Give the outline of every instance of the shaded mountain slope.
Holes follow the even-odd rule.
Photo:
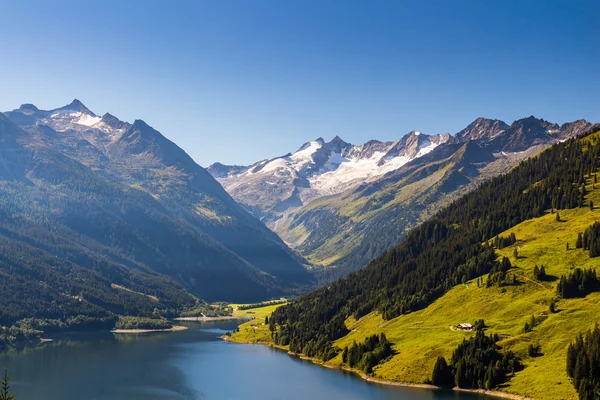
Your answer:
[[[310,276],[304,267],[304,261],[293,253],[277,236],[236,203],[206,171],[195,163],[185,152],[141,120],[129,125],[110,115],[96,116],[77,100],[69,105],[49,112],[27,105],[0,117],[0,235],[3,242],[4,264],[0,263],[0,272],[8,278],[3,281],[3,292],[15,297],[0,309],[0,318],[5,323],[16,318],[42,314],[48,317],[66,317],[81,313],[107,316],[108,311],[134,315],[151,313],[155,307],[170,313],[194,305],[198,299],[252,301],[280,295],[310,283]],[[17,305],[27,298],[31,307]],[[62,312],[47,311],[58,309],[48,304],[65,304],[57,308]]]

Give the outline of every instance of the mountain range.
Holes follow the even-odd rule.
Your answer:
[[[1,290],[7,297],[0,307],[0,321],[8,324],[18,318],[36,316],[54,318],[80,314],[101,316],[110,311],[122,314],[147,314],[155,308],[173,311],[205,299],[209,301],[220,300],[253,301],[292,292],[311,283],[312,278],[305,268],[306,262],[287,247],[282,240],[232,199],[204,168],[195,163],[184,151],[142,120],[127,123],[109,114],[98,116],[75,99],[70,105],[50,110],[41,110],[30,103],[0,115],[0,240],[3,252],[0,260]]]
[[[445,134],[429,135],[414,131],[393,142],[369,141],[361,145],[351,145],[337,136],[329,143],[320,138],[302,145],[296,152],[280,157],[260,161],[248,166],[229,166],[217,163],[207,169],[237,201],[260,218],[287,243],[314,264],[328,267],[325,277],[329,280],[362,268],[372,259],[399,242],[409,230],[447,204],[486,180],[508,171],[520,161],[553,144],[578,135],[592,127],[591,123],[581,120],[559,125],[532,116],[507,124],[500,120],[479,118],[454,135]]]

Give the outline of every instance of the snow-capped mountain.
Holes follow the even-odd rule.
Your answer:
[[[216,163],[208,169],[233,197],[262,218],[264,222],[290,245],[314,263],[336,267],[332,276],[339,276],[362,267],[371,259],[400,241],[406,232],[445,204],[483,182],[509,170],[520,161],[537,153],[552,144],[582,134],[594,126],[583,119],[560,125],[533,117],[529,117],[515,121],[509,125],[500,120],[479,118],[454,135],[425,135],[414,131],[394,142],[371,141],[357,146],[349,144],[337,137],[327,144],[321,139],[303,145],[297,152],[273,159],[264,160],[249,166],[228,166]]]
[[[235,198],[263,216],[269,213],[279,213],[291,208],[299,207],[319,197],[336,194],[348,189],[376,179],[430,152],[438,146],[448,141],[449,135],[428,135],[413,131],[396,141],[390,142],[370,141],[361,145],[353,145],[344,141],[338,136],[326,143],[322,138],[306,143],[295,152],[284,156],[260,161],[250,166],[227,166],[217,163],[210,166],[208,170]]]

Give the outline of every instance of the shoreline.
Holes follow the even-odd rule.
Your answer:
[[[229,320],[248,319],[248,317],[244,316],[227,316],[211,317],[201,316],[199,317],[182,317],[174,318],[174,320],[181,321],[212,321],[225,320]]]
[[[187,330],[188,328],[189,327],[181,326],[177,325],[167,329],[115,329],[110,331],[111,333],[122,334],[137,334],[144,333],[165,332],[173,332]]]
[[[352,373],[364,380],[371,383],[383,385],[423,389],[434,390],[444,390],[441,388],[432,384],[420,383],[416,383],[389,381],[366,375],[361,371],[347,367],[341,366],[334,366],[325,364],[325,363],[310,357],[303,356],[292,352],[283,347],[267,342],[244,342],[234,341],[228,336],[224,335],[219,337],[221,339],[231,343],[245,345],[249,344],[264,345],[286,352],[290,356],[299,358],[303,360],[312,362],[314,364],[325,368],[344,371]],[[500,398],[515,400],[534,400],[525,396],[498,391],[481,389],[466,389],[455,387],[451,391],[479,394]]]

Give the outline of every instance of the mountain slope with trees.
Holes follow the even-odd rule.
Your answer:
[[[367,268],[277,309],[269,319],[274,342],[301,353],[307,345],[314,355],[332,365],[343,365],[343,349],[381,332],[392,344],[394,355],[373,369],[375,377],[386,380],[421,383],[430,379],[433,368],[440,356],[448,360],[461,341],[472,334],[457,327],[461,324],[485,319],[485,331],[499,335],[498,345],[502,352],[511,351],[523,362],[523,370],[508,370],[508,382],[502,390],[542,399],[577,398],[577,389],[570,382],[566,366],[567,348],[579,332],[586,332],[600,317],[596,307],[600,295],[592,286],[586,295],[570,298],[563,297],[558,288],[561,279],[576,273],[574,265],[584,270],[598,267],[599,258],[591,257],[589,250],[575,246],[579,234],[599,219],[593,206],[600,200],[600,189],[595,181],[600,165],[600,132],[559,144],[522,163],[507,174],[494,179],[448,206],[433,218],[412,231],[401,244],[370,264]]]
[[[0,117],[0,241],[2,247],[0,262],[0,287],[4,300],[0,305],[0,325],[9,325],[22,318],[37,317],[66,320],[81,315],[101,319],[113,314],[150,316],[156,308],[163,315],[173,315],[204,300],[256,301],[293,291],[312,282],[303,262],[277,236],[235,202],[210,175],[177,146],[141,120],[129,125],[109,115],[98,117],[77,100],[64,107],[46,112],[29,104]]]
[[[521,161],[553,144],[580,134],[593,126],[584,120],[559,125],[533,117],[520,119],[509,125],[499,120],[479,118],[453,136],[444,135],[442,141],[427,153],[407,152],[413,142],[428,135],[411,132],[400,140],[404,153],[414,156],[383,173],[365,177],[363,180],[340,180],[335,189],[325,193],[316,193],[313,187],[334,172],[343,177],[345,166],[358,164],[351,158],[342,163],[331,173],[329,169],[338,165],[335,151],[328,155],[334,166],[324,158],[327,154],[316,156],[307,181],[299,178],[289,182],[280,177],[287,176],[283,170],[269,170],[268,185],[261,180],[260,168],[266,169],[262,162],[250,168],[212,168],[209,169],[236,199],[247,206],[288,243],[314,264],[324,266],[316,269],[323,284],[366,266],[370,261],[401,241],[415,225],[429,218],[443,207],[489,179],[506,172]],[[293,182],[298,188],[300,201],[293,204],[289,200],[286,208],[275,212],[261,201],[281,189],[288,196]],[[382,158],[381,169],[393,164],[388,155]],[[366,143],[363,151],[369,157],[372,152],[365,151],[376,141]],[[262,184],[259,197],[254,196],[255,186]]]

